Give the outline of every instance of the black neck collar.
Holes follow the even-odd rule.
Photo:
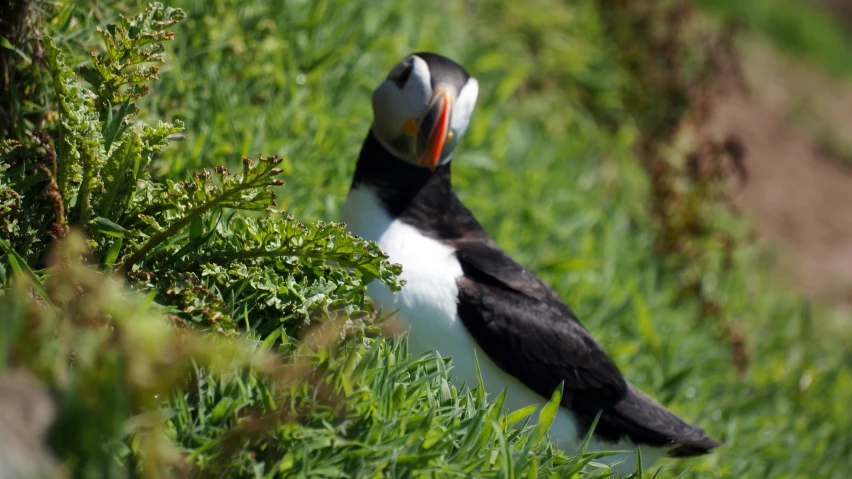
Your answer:
[[[370,187],[376,192],[386,211],[391,218],[399,220],[416,228],[423,234],[446,243],[462,239],[485,241],[491,241],[467,208],[459,200],[452,189],[450,174],[450,163],[440,166],[433,172],[398,159],[385,149],[370,131],[365,141],[360,154],[351,188]]]
[[[352,188],[367,186],[375,190],[391,217],[396,218],[403,216],[411,210],[432,210],[437,213],[448,208],[455,197],[451,187],[450,170],[450,163],[438,167],[434,172],[399,159],[384,148],[370,130],[363,145],[353,178]]]

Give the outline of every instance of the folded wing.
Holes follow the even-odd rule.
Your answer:
[[[657,446],[674,446],[669,453],[676,455],[694,455],[703,453],[720,444],[708,438],[703,430],[680,419],[661,405],[626,382],[621,373],[555,292],[533,274],[515,262],[492,241],[458,241],[453,244],[465,275],[458,281],[459,291],[458,313],[462,321],[493,362],[545,398],[549,397],[562,381],[565,385],[562,406],[571,410],[587,427],[598,413],[603,412],[595,433],[614,441],[626,435],[636,443]]]

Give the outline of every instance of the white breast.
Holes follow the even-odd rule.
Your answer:
[[[393,294],[382,284],[375,282],[368,287],[368,295],[387,313],[398,310],[397,315],[402,317],[418,335],[429,334],[429,330],[464,328],[455,321],[457,290],[456,281],[462,274],[461,266],[455,257],[453,249],[423,235],[410,225],[391,219],[386,213],[374,191],[368,188],[359,188],[350,192],[343,213],[343,220],[351,232],[365,239],[376,241],[392,262],[403,265],[402,278],[406,280],[406,285],[400,293]]]
[[[402,278],[407,281],[401,292],[393,294],[381,283],[373,282],[366,291],[384,314],[396,311],[395,317],[404,321],[410,330],[409,339],[410,352],[414,355],[424,352],[436,350],[444,357],[453,357],[453,375],[459,388],[463,382],[472,388],[477,385],[474,351],[478,360],[484,385],[492,397],[507,388],[506,409],[516,410],[532,404],[543,405],[545,400],[518,380],[507,374],[488,358],[465,328],[457,314],[458,280],[463,274],[461,266],[456,257],[454,249],[422,234],[414,227],[389,217],[374,190],[366,187],[350,190],[343,212],[342,219],[352,233],[368,240],[376,241],[392,262],[401,264],[403,268]],[[573,453],[579,446],[577,425],[573,417],[568,411],[561,408],[551,427],[552,440],[568,453]],[[635,453],[609,457],[605,462],[626,459],[616,470],[626,475],[635,471]],[[635,446],[628,443],[616,445],[593,441],[589,450],[635,450]],[[647,456],[659,452],[643,449],[643,464],[648,467],[652,458]]]

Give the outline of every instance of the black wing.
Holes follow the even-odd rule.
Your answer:
[[[570,408],[587,428],[598,412],[603,412],[595,434],[615,441],[626,434],[636,443],[658,446],[679,445],[671,453],[677,455],[692,455],[704,453],[720,444],[708,438],[704,431],[683,421],[665,408],[627,383],[618,369],[553,290],[507,255],[492,241],[480,237],[473,241],[460,239],[452,242],[465,275],[458,281],[459,291],[458,313],[462,321],[491,360],[507,372],[547,399],[562,381],[565,385],[562,406]]]
[[[563,404],[573,410],[586,410],[593,415],[602,407],[612,407],[627,395],[627,384],[619,370],[555,293],[536,276],[519,265],[495,245],[478,241],[469,243],[454,243],[464,274],[459,281],[459,296],[458,313],[465,326],[493,361],[542,396],[549,397],[561,382],[565,381]]]

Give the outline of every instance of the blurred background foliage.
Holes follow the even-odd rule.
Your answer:
[[[740,2],[729,0],[698,0],[698,4],[712,14],[735,20],[750,27],[754,31],[766,36],[786,51],[834,74],[848,76],[852,73],[852,51],[848,48],[852,38],[849,28],[849,7],[848,2],[828,0],[800,1],[792,0],[758,0],[746,2]]]
[[[362,283],[377,276],[395,288],[395,271],[372,246],[348,239],[336,221],[370,117],[370,92],[391,66],[410,51],[436,51],[460,61],[481,82],[480,100],[454,169],[456,190],[502,247],[553,285],[633,382],[728,445],[704,459],[664,462],[661,477],[840,477],[852,466],[850,328],[844,312],[802,298],[768,272],[765,247],[749,240],[750,226],[729,207],[728,194],[742,178],[739,140],[705,138],[699,130],[726,84],[739,81],[731,18],[799,57],[844,76],[849,35],[827,13],[803,2],[645,1],[482,0],[441,2],[369,1],[174,1],[184,14],[160,41],[166,62],[135,79],[148,95],[119,99],[90,76],[91,52],[106,53],[98,28],[145,10],[143,3],[8,2],[3,6],[0,195],[4,328],[1,357],[11,389],[29,389],[55,413],[39,461],[74,478],[142,474],[331,477],[476,475],[566,477],[594,458],[551,449],[533,427],[514,429],[508,423],[537,417],[530,411],[500,417],[500,398],[455,390],[447,360],[431,357],[408,358],[404,341],[379,338]],[[53,192],[51,179],[78,143],[62,143],[69,119],[81,118],[56,103],[57,70],[42,35],[52,36],[76,76],[65,80],[84,89],[77,108],[90,112],[97,132],[90,193]],[[262,154],[275,157],[243,197],[210,203],[246,178],[202,172],[222,165],[235,170]],[[111,190],[125,199],[106,215],[86,215],[77,196],[110,206]],[[122,151],[105,138],[121,138],[147,168],[122,170]],[[66,239],[60,253],[51,253],[70,228],[84,231],[90,241]],[[118,287],[115,273],[128,273],[134,292]],[[121,189],[110,189],[119,172],[133,170]],[[26,369],[42,386],[14,380]],[[328,266],[364,259],[354,271]],[[583,477],[603,473],[589,465]],[[38,420],[23,428],[38,432]]]

